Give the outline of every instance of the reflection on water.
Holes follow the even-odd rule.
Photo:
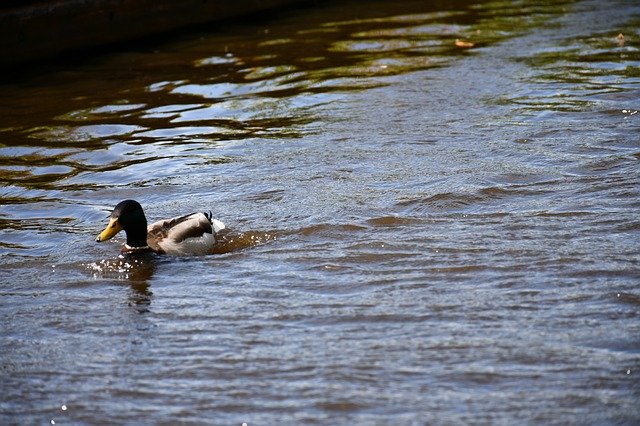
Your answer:
[[[139,180],[153,170],[168,170],[167,176],[176,176],[184,165],[201,165],[204,157],[209,161],[226,161],[210,151],[223,141],[261,138],[278,139],[297,138],[320,131],[317,124],[318,109],[344,98],[350,91],[388,85],[388,76],[440,66],[464,53],[453,42],[459,37],[473,39],[476,46],[483,46],[524,30],[561,11],[565,2],[515,10],[503,10],[505,5],[452,5],[452,9],[420,13],[413,10],[425,8],[414,2],[405,6],[410,14],[386,15],[383,10],[379,17],[327,22],[311,13],[303,29],[297,23],[286,21],[278,29],[240,38],[218,34],[206,35],[194,42],[190,40],[152,52],[116,56],[84,69],[59,72],[49,77],[50,85],[7,86],[3,111],[4,118],[3,183],[52,188],[95,189],[118,182],[124,185],[153,183]],[[18,89],[20,97],[11,96]]]
[[[151,304],[153,294],[150,282],[156,269],[157,256],[154,254],[145,254],[134,255],[122,254],[113,259],[104,259],[83,265],[92,272],[94,280],[112,280],[129,282],[131,290],[129,300],[129,304],[133,307],[140,313],[147,313]]]
[[[625,1],[410,1],[350,1],[281,12],[267,21],[239,22],[90,58],[74,64],[50,66],[0,85],[0,348],[0,423],[134,423],[139,421],[232,424],[321,423],[520,423],[638,423],[640,328],[637,284],[640,277],[639,190],[640,8]],[[121,235],[106,245],[93,242],[112,206],[122,199],[140,199],[150,220],[207,210],[230,226],[210,257],[120,256]]]
[[[99,261],[86,264],[86,268],[93,272],[94,278],[102,278],[124,280],[128,280],[132,283],[143,283],[145,286],[152,277],[155,270],[156,255],[144,253],[134,255],[126,254],[122,254],[113,259],[103,259]]]

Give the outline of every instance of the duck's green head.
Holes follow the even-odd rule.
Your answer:
[[[119,203],[114,209],[110,216],[109,222],[105,229],[96,237],[96,242],[102,242],[110,239],[123,229],[127,235],[127,244],[132,247],[142,246],[146,246],[147,225],[147,221],[141,205],[136,200],[126,200]]]

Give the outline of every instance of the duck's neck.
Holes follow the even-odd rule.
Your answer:
[[[126,234],[127,240],[126,244],[130,247],[134,248],[147,246],[147,221],[144,213],[141,208],[140,208],[122,215],[119,219],[120,223]]]
[[[147,233],[146,220],[144,226],[145,227],[141,227],[126,231],[127,240],[126,243],[129,247],[135,248],[142,247],[147,247]]]

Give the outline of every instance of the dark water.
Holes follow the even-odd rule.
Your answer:
[[[47,68],[0,86],[0,424],[208,424],[639,424],[640,408],[640,5],[631,1],[540,1],[512,2],[342,2],[284,12],[261,23],[239,23],[161,43],[98,56],[66,67]],[[104,244],[93,243],[113,205],[126,197],[140,200],[152,220],[208,209],[237,233],[226,253],[194,258],[118,258],[122,236]]]

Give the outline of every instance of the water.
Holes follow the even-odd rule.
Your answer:
[[[640,420],[640,191],[640,7],[633,2],[562,1],[470,2],[340,2],[284,12],[259,23],[237,23],[89,58],[67,66],[44,67],[0,87],[0,281],[0,424],[305,424],[458,424],[462,423],[637,424]],[[233,230],[236,241],[216,255],[191,258],[152,257],[128,259],[118,257],[122,235],[101,245],[94,242],[114,204],[130,197],[142,202],[150,221],[209,209]]]

